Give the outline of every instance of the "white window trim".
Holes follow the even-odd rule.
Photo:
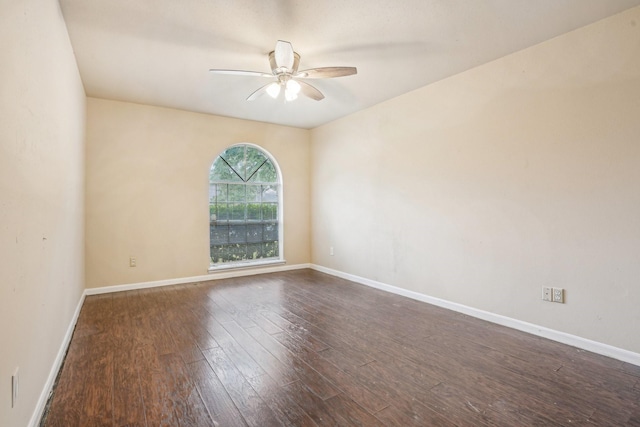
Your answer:
[[[210,265],[208,272],[211,273],[219,271],[234,269],[244,269],[286,264],[286,260],[282,259],[272,258],[270,259],[251,260],[232,262],[234,263],[226,263],[218,265]]]
[[[217,154],[209,165],[208,176],[212,165],[220,155],[230,148],[241,145],[254,147],[264,153],[269,159],[275,168],[279,178],[278,205],[279,216],[278,221],[278,230],[279,234],[278,249],[278,258],[273,258],[253,260],[247,260],[217,264],[210,262],[208,270],[209,273],[217,271],[233,269],[243,269],[255,267],[261,267],[267,265],[272,265],[285,264],[284,253],[284,183],[284,178],[279,164],[271,153],[259,145],[247,142],[243,142],[230,145]],[[207,200],[207,211],[208,213],[209,200]],[[207,215],[208,221],[209,224],[209,215]]]

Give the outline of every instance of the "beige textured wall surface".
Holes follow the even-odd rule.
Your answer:
[[[312,260],[316,264],[640,353],[640,279],[640,7],[626,12],[312,130]],[[541,301],[541,286],[566,288],[566,305]],[[329,256],[329,247],[334,246],[335,256]]]
[[[85,97],[66,29],[57,0],[2,0],[0,4],[0,193],[0,411],[0,426],[26,426],[35,410],[84,288],[83,277],[83,200]],[[15,407],[11,409],[11,375],[19,367],[19,395]]]
[[[308,131],[294,128],[122,102],[88,98],[87,122],[86,195],[86,281],[89,288],[204,275],[209,267],[208,190],[208,174],[211,163],[225,148],[233,144],[247,142],[260,146],[273,155],[281,168],[284,194],[284,257],[288,264],[310,263],[309,165],[310,144]],[[137,267],[129,267],[129,257],[136,257]]]

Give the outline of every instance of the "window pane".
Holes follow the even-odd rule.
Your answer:
[[[278,202],[278,189],[277,185],[263,185],[262,188],[262,201],[265,202]]]
[[[246,185],[246,201],[249,202],[259,202],[261,198],[261,186],[257,185]]]
[[[250,221],[260,221],[261,219],[261,204],[259,203],[249,203],[251,204],[247,204],[247,220]]]
[[[277,173],[275,168],[271,162],[272,161],[268,161],[263,164],[260,168],[253,176],[250,181],[256,182],[275,183],[278,181],[277,177]]]
[[[263,227],[263,237],[264,241],[277,241],[278,239],[278,228],[277,224],[264,224]]]
[[[224,250],[222,246],[212,246],[210,250],[210,255],[212,262],[216,263],[219,262],[223,262],[225,261],[224,256]]]
[[[247,225],[247,242],[253,243],[260,242],[263,240],[263,228],[262,224],[250,224],[252,225]]]
[[[263,244],[260,243],[256,244],[251,244],[247,246],[247,258],[250,259],[256,259],[263,258],[263,250],[262,245]]]
[[[210,182],[221,181],[237,181],[242,182],[242,179],[219,157],[213,164],[210,173]]]
[[[234,146],[236,147],[231,147],[224,152],[221,156],[242,179],[243,181],[246,180],[245,161],[245,146]]]
[[[252,147],[247,147],[246,154],[245,169],[246,167],[246,175],[245,180],[253,180],[253,176],[255,176],[257,170],[267,161],[267,157],[263,153],[256,149]]]
[[[235,203],[237,204],[230,204],[228,205],[229,213],[229,218],[227,218],[231,221],[244,221],[245,219],[245,204],[241,204]]]
[[[228,245],[215,246],[211,248],[211,257],[213,261],[218,263],[222,262],[239,261],[246,259],[246,249],[244,245],[230,244]]]
[[[216,192],[215,197],[216,201],[220,202],[224,202],[228,200],[228,184],[218,184],[214,187],[216,187]]]
[[[213,221],[217,221],[219,222],[224,221],[228,221],[229,219],[229,208],[228,204],[224,203],[218,203],[216,206],[215,212],[215,216],[210,219]]]
[[[220,245],[225,244],[229,242],[229,230],[227,225],[210,225],[210,241],[212,245]]]
[[[228,195],[229,201],[238,202],[244,202],[246,197],[246,186],[243,184],[228,184]]]
[[[278,242],[276,241],[274,242],[267,242],[263,243],[263,257],[268,258],[273,257],[277,257],[278,255]]]
[[[243,224],[233,224],[229,226],[229,230],[228,234],[230,243],[246,243],[247,239],[246,232],[246,226]]]
[[[238,261],[245,260],[246,258],[246,245],[234,244],[236,245],[229,245],[227,250],[228,254],[228,259],[229,257],[231,261]]]
[[[216,200],[217,187],[215,184],[211,184],[209,187],[209,201],[210,203],[214,203]]]
[[[277,203],[263,203],[262,206],[262,219],[265,221],[276,221],[278,217],[277,216],[277,211],[278,213],[277,207],[278,207]]]

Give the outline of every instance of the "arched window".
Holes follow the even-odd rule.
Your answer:
[[[210,184],[209,190],[210,245],[211,268],[230,266],[237,263],[255,263],[281,259],[282,252],[280,232],[281,206],[281,180],[277,164],[267,153],[255,146],[248,144],[239,144],[228,148],[216,158],[211,167],[209,177]]]

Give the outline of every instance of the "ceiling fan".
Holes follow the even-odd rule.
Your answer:
[[[253,76],[276,78],[276,80],[261,87],[248,96],[247,100],[252,101],[266,93],[276,99],[284,88],[285,100],[291,101],[297,98],[301,94],[318,101],[322,100],[324,96],[319,90],[302,79],[330,78],[347,76],[357,74],[357,67],[321,67],[298,71],[300,55],[294,51],[291,42],[279,40],[276,44],[275,50],[268,54],[272,73],[267,73],[252,71],[216,69],[210,69],[210,72],[217,74]]]

